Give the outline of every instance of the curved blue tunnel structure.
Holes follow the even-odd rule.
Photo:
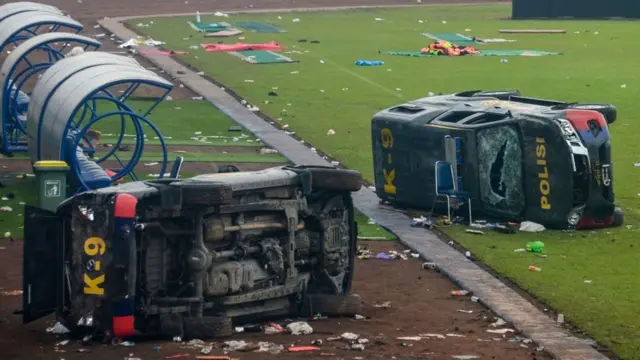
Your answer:
[[[77,33],[83,29],[83,25],[69,17],[57,13],[53,13],[48,11],[37,10],[35,11],[29,11],[19,12],[9,16],[0,21],[0,52],[4,52],[11,43],[17,46],[22,42],[37,35],[48,32],[56,32],[62,28],[66,28]]]
[[[1,126],[0,137],[2,145],[0,152],[6,155],[10,155],[14,152],[22,152],[27,151],[27,144],[25,136],[27,132],[26,125],[26,116],[32,88],[34,83],[41,74],[58,61],[65,58],[65,49],[70,50],[79,47],[86,51],[96,50],[101,46],[100,42],[94,39],[73,33],[52,32],[38,35],[23,42],[7,56],[0,70],[0,114]]]
[[[134,60],[128,57],[98,52],[87,52],[73,57],[62,59],[46,70],[38,82],[32,94],[27,115],[28,142],[30,157],[33,162],[43,160],[64,160],[71,166],[75,188],[79,191],[104,187],[128,175],[136,179],[133,170],[142,157],[145,139],[144,128],[151,129],[160,140],[163,160],[160,175],[164,174],[167,166],[167,150],[161,133],[146,117],[168,94],[173,87],[171,83],[152,72],[145,69]],[[87,135],[91,128],[100,128],[98,123],[108,118],[118,120],[121,128],[117,140],[103,153],[97,153],[98,159],[94,160],[91,156],[95,150]],[[152,87],[160,90],[154,100],[149,102],[146,110],[135,110],[127,101],[139,86]],[[125,129],[133,129],[135,141],[128,160],[123,160],[119,154],[125,133]],[[109,170],[110,174],[99,164],[109,159],[114,159],[120,167]]]
[[[33,11],[37,11],[48,12],[54,14],[63,15],[63,12],[54,6],[43,4],[31,2],[16,2],[12,3],[8,3],[0,6],[0,21],[1,21],[13,15],[21,13]]]

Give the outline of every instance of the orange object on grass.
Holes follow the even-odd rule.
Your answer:
[[[272,42],[264,43],[250,44],[241,42],[234,44],[201,44],[201,46],[205,51],[210,52],[224,52],[247,51],[281,51],[285,48],[274,41],[270,41]]]

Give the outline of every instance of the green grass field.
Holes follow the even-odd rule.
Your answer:
[[[207,101],[179,100],[164,101],[157,106],[148,117],[159,129],[165,139],[166,143],[172,145],[197,145],[252,146],[262,146],[257,138],[247,131],[229,131],[229,128],[239,125]],[[96,123],[95,129],[102,132],[101,142],[115,142],[121,130],[121,119],[117,116],[110,116]],[[131,121],[127,120],[125,124],[125,135],[123,144],[130,144],[134,143],[135,130]],[[138,111],[146,111],[153,103],[146,101],[132,100],[126,104]],[[147,125],[142,128],[147,136],[147,144],[160,144],[157,137]],[[109,105],[98,104],[97,110],[102,113],[113,110]]]
[[[369,128],[372,115],[380,109],[408,100],[440,92],[445,93],[463,90],[517,88],[529,96],[574,101],[611,102],[619,108],[619,119],[612,127],[617,200],[626,212],[626,226],[616,229],[571,234],[550,231],[534,235],[468,235],[459,227],[447,231],[483,261],[564,314],[566,318],[626,359],[640,359],[640,306],[639,267],[635,266],[640,258],[635,242],[638,237],[640,170],[632,165],[638,160],[640,142],[636,139],[640,126],[634,117],[639,92],[637,62],[640,51],[635,45],[638,23],[622,21],[507,21],[511,8],[501,5],[463,6],[430,6],[408,9],[384,9],[329,12],[236,15],[231,20],[268,21],[289,31],[281,34],[245,33],[242,41],[250,43],[274,40],[286,46],[287,55],[301,62],[296,64],[252,65],[228,54],[189,50],[189,46],[211,41],[192,31],[183,17],[155,19],[152,26],[140,30],[158,40],[166,41],[168,49],[193,51],[181,58],[236,92],[312,144],[349,167],[361,171],[368,179],[372,179],[372,159]],[[487,38],[501,37],[519,40],[515,43],[477,45],[485,49],[541,50],[563,52],[562,56],[534,57],[509,57],[505,63],[497,57],[449,58],[415,58],[380,55],[377,51],[418,51],[431,42],[422,32],[462,33]],[[503,28],[565,28],[569,33],[562,35],[502,35],[497,31]],[[512,251],[532,240],[544,240],[549,257],[545,259]],[[386,61],[381,67],[357,67],[353,62],[359,59]],[[527,272],[528,265],[539,265],[543,272]],[[269,91],[276,91],[279,97],[268,97]],[[328,129],[335,129],[336,135],[327,136]],[[211,16],[203,21],[221,21]],[[227,39],[224,43],[234,43],[238,39]]]

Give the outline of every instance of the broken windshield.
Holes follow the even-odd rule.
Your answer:
[[[520,214],[525,204],[522,170],[523,165],[522,146],[517,127],[510,125],[506,125],[479,130],[477,134],[477,140],[479,175],[480,199],[485,205],[497,211],[515,214]]]

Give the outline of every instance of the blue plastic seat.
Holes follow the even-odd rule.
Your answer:
[[[436,203],[440,198],[445,197],[447,201],[447,209],[448,219],[451,220],[451,198],[464,198],[467,202],[469,214],[469,223],[472,224],[472,217],[471,194],[466,191],[459,191],[457,188],[457,181],[455,180],[453,168],[449,162],[443,161],[437,161],[435,164],[435,197],[432,206],[431,212],[432,214]]]
[[[78,187],[86,185],[87,189],[81,189],[79,190],[97,189],[110,186],[112,182],[111,178],[100,165],[90,159],[84,154],[83,150],[79,145],[74,148],[75,138],[72,133],[65,138],[65,160],[72,168],[77,167],[79,175],[80,179],[74,179],[74,182]],[[70,161],[75,150],[76,164],[71,164]],[[72,171],[71,176],[78,176],[75,171]]]

